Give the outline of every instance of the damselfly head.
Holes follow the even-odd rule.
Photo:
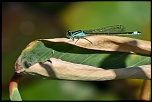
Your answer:
[[[72,36],[72,32],[69,30],[68,29],[66,36],[66,37],[72,39],[70,38],[74,38]]]

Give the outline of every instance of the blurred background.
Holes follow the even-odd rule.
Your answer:
[[[2,2],[2,100],[9,100],[9,92],[8,88],[9,86],[9,82],[14,73],[14,66],[15,62],[23,49],[32,41],[37,39],[65,37],[66,31],[69,30],[76,30],[80,29],[84,30],[95,29],[120,24],[126,27],[126,31],[141,31],[142,35],[130,36],[127,37],[151,41],[151,18],[150,20],[151,7],[150,2],[146,1],[135,1],[101,2],[97,1],[95,2]],[[23,100],[134,100],[138,99],[140,91],[143,80],[138,79],[122,80],[118,80],[98,82],[67,81],[61,80],[45,80],[40,78],[34,77],[27,77],[19,82],[19,89],[21,96]]]

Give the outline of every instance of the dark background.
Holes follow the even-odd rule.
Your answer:
[[[2,2],[2,100],[9,100],[9,95],[8,90],[9,82],[14,72],[14,64],[21,52],[31,41],[42,38],[50,38],[65,37],[66,31],[69,30],[74,30],[83,29],[81,30],[95,29],[118,24],[124,25],[126,27],[126,31],[141,31],[142,35],[128,36],[133,38],[145,40],[150,40],[151,32],[151,21],[150,17],[151,7],[150,2],[137,1],[137,2],[133,1],[111,2],[101,2],[97,1],[95,2]],[[19,84],[19,90],[23,100],[124,100],[137,99],[140,91],[143,80],[136,79],[124,80],[118,80],[99,82],[88,82],[56,80],[44,80],[40,78],[34,77],[25,77]]]

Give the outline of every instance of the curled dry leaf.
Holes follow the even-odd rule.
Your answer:
[[[51,58],[52,57],[60,59],[67,62],[77,63],[83,65],[88,65],[92,66],[97,67],[101,70],[101,68],[106,69],[126,68],[130,67],[135,66],[147,65],[150,64],[150,57],[149,57],[151,50],[151,43],[148,41],[139,40],[130,38],[114,36],[108,36],[100,35],[98,36],[89,36],[86,38],[90,41],[88,41],[85,39],[81,39],[76,43],[75,44],[76,38],[74,42],[70,39],[63,38],[47,39],[39,39],[32,42],[24,49],[16,62],[15,67],[16,72],[19,73],[23,72],[33,65],[40,62],[45,62]],[[129,54],[131,53],[137,53],[135,54]],[[129,61],[127,58],[130,57]],[[110,53],[113,51],[115,53]],[[126,52],[124,53],[119,53],[121,52]],[[143,54],[141,55],[136,55],[138,54]],[[147,55],[148,56],[143,56],[143,55]],[[70,68],[74,68],[72,67],[70,66]],[[92,43],[88,42],[91,41]],[[104,52],[107,51],[109,52]]]
[[[77,43],[75,43],[77,39],[73,40],[64,38],[46,39],[39,39],[32,42],[23,50],[21,54],[18,58],[15,64],[15,72],[19,74],[16,75],[24,74],[39,75],[39,76],[51,79],[77,80],[81,80],[85,81],[89,80],[94,81],[100,81],[118,79],[130,78],[134,78],[151,79],[151,64],[150,66],[151,60],[150,56],[151,50],[151,45],[150,41],[146,41],[129,38],[124,37],[110,36],[103,36],[90,36],[86,37],[89,41],[85,39],[79,39]],[[19,92],[17,88],[17,81],[11,81],[10,86],[10,96],[11,100],[21,100]],[[14,89],[11,87],[14,86]],[[91,41],[92,43],[88,42]]]
[[[17,61],[16,60],[15,68],[17,73],[25,72],[26,73],[32,73],[29,71],[33,70],[36,72],[32,72],[43,76],[45,76],[49,77],[51,76],[46,75],[46,73],[48,73],[52,70],[59,69],[61,72],[57,72],[56,74],[54,70],[52,74],[51,72],[50,74],[56,76],[56,75],[59,77],[54,77],[50,77],[60,79],[77,80],[81,80],[87,78],[86,80],[98,80],[98,78],[101,80],[110,80],[120,78],[118,79],[125,78],[137,78],[150,79],[149,75],[150,73],[147,74],[147,66],[148,64],[148,70],[150,70],[150,57],[149,57],[151,50],[151,43],[148,41],[139,40],[130,38],[113,36],[104,36],[102,35],[98,36],[90,36],[86,38],[90,41],[88,41],[85,39],[81,39],[76,43],[70,39],[63,38],[47,39],[39,39],[30,43],[22,52]],[[47,69],[47,68],[43,68],[44,63],[42,62],[45,62],[51,58],[52,56],[55,58],[63,60],[66,64],[56,68],[55,65],[60,65],[59,60],[53,60],[53,67]],[[95,77],[90,75],[94,74],[93,70],[100,70],[97,72],[103,71],[105,72],[101,74],[100,73],[100,77]],[[141,71],[138,70],[142,68],[145,68],[146,72],[146,76],[139,76],[140,74],[134,72],[138,71],[139,72],[144,72],[144,69]],[[81,68],[80,72],[79,72],[75,75],[75,79],[72,79],[69,74],[74,74],[74,72],[78,72],[80,67]],[[37,63],[43,66],[39,67],[30,68],[31,66],[36,64]],[[91,67],[91,71],[89,73],[87,70]],[[131,70],[133,70],[134,74],[131,72],[126,72]],[[60,73],[64,70],[66,70],[65,73]],[[45,69],[45,72],[39,70]],[[111,70],[103,70],[105,69],[113,69]],[[126,60],[129,56],[129,60],[126,61]],[[131,66],[131,69],[124,69],[126,68],[130,68]],[[133,77],[135,73],[137,76]],[[138,65],[141,68],[137,68]],[[78,67],[76,70],[75,69],[73,68]],[[71,73],[71,69],[76,71],[72,71]],[[86,74],[85,69],[88,73]],[[135,54],[130,54],[132,53],[137,53]],[[136,55],[138,54],[143,54],[141,55]],[[123,70],[119,68],[124,68]],[[143,56],[143,55],[147,55],[148,56]],[[55,68],[56,69],[51,69],[51,68]],[[146,65],[146,66],[142,66],[142,65]],[[38,70],[38,68],[42,69]],[[118,71],[116,70],[120,70],[120,72]],[[91,41],[92,43],[88,42]],[[110,52],[113,51],[114,53]],[[109,51],[107,52],[104,51]],[[119,52],[124,52],[122,53]],[[74,65],[71,64],[73,63]],[[68,65],[73,65],[71,66]],[[112,73],[110,74],[107,73]],[[63,76],[61,77],[58,76]],[[89,78],[86,77],[88,76]],[[106,77],[111,77],[109,78]]]
[[[92,81],[99,81],[110,80],[117,79],[134,78],[151,79],[151,65],[146,65],[135,67],[129,68],[111,69],[106,70],[102,68],[99,68],[91,66],[79,64],[70,63],[70,62],[63,61],[59,59],[54,58],[50,58],[50,61],[48,61],[41,63],[37,63],[27,69],[24,70],[24,72],[29,74],[36,75],[40,75],[40,76],[52,79],[58,79],[71,80],[75,80]]]

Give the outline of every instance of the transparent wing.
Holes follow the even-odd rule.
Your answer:
[[[121,33],[125,31],[125,27],[121,25],[113,25],[115,26],[110,26],[103,28],[99,29],[87,30],[82,31],[85,33],[91,34],[92,32],[92,34],[96,33],[94,34],[101,33]]]

